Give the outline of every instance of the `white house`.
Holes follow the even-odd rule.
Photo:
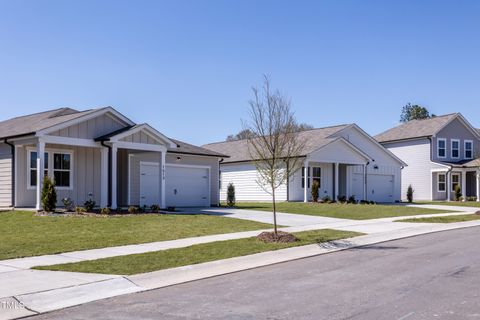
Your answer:
[[[479,131],[475,128],[459,113],[455,113],[422,120],[414,120],[385,131],[375,137],[380,143],[397,156],[403,160],[409,165],[402,172],[402,198],[405,199],[408,186],[411,185],[414,190],[414,199],[431,201],[438,200],[449,201],[454,199],[454,191],[458,184],[461,188],[465,201],[467,197],[476,197],[476,201],[480,201],[480,176],[479,172],[480,162],[478,158],[480,149],[480,138]]]
[[[297,133],[301,139],[305,139],[306,144],[302,154],[303,168],[294,173],[290,180],[278,189],[276,198],[280,201],[309,201],[311,197],[311,190],[312,181],[317,180],[320,184],[320,198],[328,196],[332,199],[336,199],[340,196],[354,196],[358,200],[366,200],[389,203],[400,201],[401,197],[401,169],[406,165],[402,160],[386,149],[374,139],[355,124],[350,124],[310,130]],[[247,139],[237,141],[213,143],[202,147],[229,156],[222,161],[220,166],[221,174],[220,197],[222,201],[226,199],[226,188],[229,183],[233,183],[236,188],[236,201],[271,201],[271,196],[258,185],[258,174],[249,156]]]
[[[58,200],[68,196],[80,207],[87,200],[91,198],[100,206],[114,208],[132,205],[142,206],[156,204],[164,208],[171,206],[204,206],[217,205],[219,201],[218,181],[219,177],[219,162],[225,155],[169,138],[147,124],[136,124],[121,113],[110,107],[80,111],[67,108],[62,108],[15,118],[0,122],[0,207],[34,207],[41,209],[40,194],[43,177],[48,176],[55,180]]]

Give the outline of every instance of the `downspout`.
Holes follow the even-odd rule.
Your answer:
[[[15,174],[16,160],[15,151],[15,147],[12,143],[8,142],[7,138],[5,138],[4,141],[4,143],[10,146],[11,150],[12,158],[11,173],[12,177],[11,182],[11,207],[14,208],[15,206],[15,178],[16,180]]]
[[[112,187],[112,157],[111,146],[105,144],[105,141],[102,140],[101,143],[102,146],[107,148],[108,150],[108,195],[108,207],[111,207]]]

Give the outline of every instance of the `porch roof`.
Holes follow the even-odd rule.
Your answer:
[[[453,168],[480,168],[480,158],[476,158],[478,159],[473,159],[465,160],[457,162],[435,162],[437,163],[445,166],[449,166]]]

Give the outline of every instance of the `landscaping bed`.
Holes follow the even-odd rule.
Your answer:
[[[374,219],[392,217],[442,213],[453,212],[451,211],[426,209],[426,208],[409,207],[400,205],[357,204],[337,203],[315,203],[311,202],[307,203],[299,202],[277,202],[276,207],[278,212],[319,216],[358,220]],[[272,203],[267,203],[254,202],[250,203],[236,203],[235,208],[242,209],[264,211],[272,211]]]
[[[328,229],[300,232],[292,234],[298,239],[294,242],[282,243],[266,243],[260,240],[255,237],[242,239],[223,241],[194,245],[187,247],[146,253],[121,256],[109,258],[48,266],[35,267],[34,269],[45,270],[113,274],[124,275],[129,275],[143,273],[218,260],[264,252],[325,242],[353,237],[362,235],[361,233]]]
[[[103,216],[99,215],[78,215],[36,216],[34,212],[17,211],[0,212],[0,260],[58,253],[123,245],[162,241],[216,234],[220,234],[273,228],[268,224],[231,218],[205,215],[169,214],[144,214]]]

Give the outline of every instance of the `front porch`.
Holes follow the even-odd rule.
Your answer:
[[[459,185],[462,195],[462,201],[465,202],[470,199],[480,202],[480,171],[478,167],[456,166],[448,168],[432,171],[432,201],[455,201],[455,190]]]

